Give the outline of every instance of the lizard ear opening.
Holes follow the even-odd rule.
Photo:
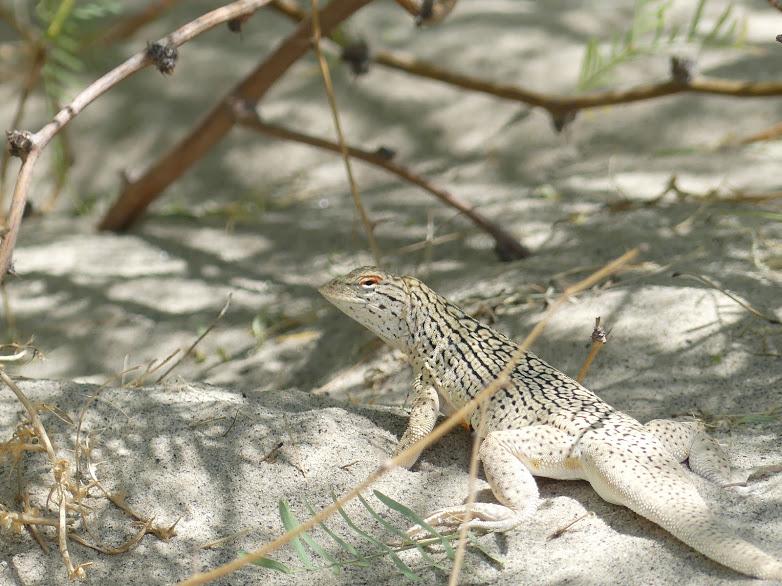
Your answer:
[[[359,286],[366,289],[371,289],[373,288],[382,281],[381,277],[377,275],[369,275],[361,278],[358,282]]]

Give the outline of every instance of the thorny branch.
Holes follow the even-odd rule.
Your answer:
[[[388,151],[381,148],[374,152],[347,145],[347,150],[351,157],[384,169],[402,179],[427,191],[446,204],[458,210],[480,228],[490,234],[496,241],[495,249],[502,260],[512,260],[524,258],[530,256],[530,251],[511,235],[502,228],[478,212],[470,205],[451,193],[432,184],[426,179],[392,160]],[[339,153],[341,148],[337,144],[323,139],[268,123],[259,118],[256,112],[243,103],[235,102],[233,110],[239,124],[247,128],[278,138],[306,144],[333,152]]]
[[[0,282],[1,284],[11,264],[12,256],[28,194],[34,166],[40,154],[54,136],[91,103],[123,80],[153,63],[148,48],[139,52],[97,80],[76,96],[72,102],[56,114],[54,119],[34,134],[25,135],[16,131],[9,133],[9,141],[18,143],[21,134],[25,140],[21,146],[17,144],[17,154],[23,161],[18,176],[12,199],[8,222],[8,229],[0,245]],[[234,18],[254,12],[270,1],[268,0],[236,0],[236,1],[207,13],[184,25],[161,40],[159,44],[168,47],[177,47],[218,25]]]

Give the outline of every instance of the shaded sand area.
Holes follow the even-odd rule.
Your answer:
[[[98,199],[93,211],[78,218],[68,211],[25,221],[8,292],[18,339],[33,337],[46,358],[11,370],[32,400],[55,405],[74,419],[102,383],[111,381],[85,413],[85,425],[94,436],[96,472],[110,490],[126,490],[130,505],[164,525],[179,520],[177,537],[166,543],[147,535],[132,553],[110,557],[73,544],[76,561],[92,561],[90,584],[166,584],[224,562],[283,533],[277,502],[285,498],[300,520],[361,480],[391,452],[404,427],[411,372],[401,358],[320,298],[314,288],[337,274],[371,261],[346,186],[342,162],[331,155],[237,130],[156,204],[144,221],[126,235],[97,234],[93,227],[115,193],[120,169],[142,167],[182,134],[205,108],[291,28],[280,18],[262,12],[247,24],[242,39],[216,31],[187,47],[172,79],[148,70],[120,87],[74,122],[71,134],[79,158],[62,207]],[[687,95],[582,113],[564,134],[554,134],[547,114],[379,68],[358,79],[335,67],[337,97],[350,141],[370,149],[390,145],[402,161],[474,204],[534,249],[532,258],[498,263],[490,239],[419,190],[357,164],[357,178],[389,269],[416,274],[443,294],[516,339],[522,339],[563,288],[637,244],[647,248],[638,264],[562,307],[532,349],[547,361],[574,376],[587,353],[594,317],[601,316],[612,335],[588,374],[587,385],[607,401],[641,420],[694,414],[705,418],[742,468],[782,462],[782,327],[759,318],[722,293],[678,272],[703,275],[771,317],[782,318],[782,227],[779,204],[718,203],[702,197],[712,189],[778,190],[780,143],[716,150],[723,138],[757,131],[782,119],[780,100],[743,100]],[[465,584],[747,584],[753,582],[704,558],[630,511],[605,503],[583,482],[540,481],[543,504],[533,524],[517,532],[479,537],[479,543],[504,565],[472,551],[463,572]],[[444,28],[417,31],[391,2],[369,7],[351,25],[381,46],[407,51],[454,69],[549,91],[572,91],[585,41],[626,23],[614,5],[496,1],[461,5]],[[396,470],[378,483],[377,489],[422,514],[465,498],[470,437],[460,429],[426,452],[413,471]],[[782,558],[782,475],[759,480],[747,488],[722,490],[692,477],[706,499],[744,536]],[[754,51],[706,51],[699,62],[703,75],[756,80],[779,79],[781,15],[758,3],[739,3]],[[331,137],[331,124],[316,64],[309,58],[293,68],[261,104],[264,117]],[[0,585],[65,584],[65,572],[55,549],[45,555],[27,534],[0,539]],[[253,567],[220,584],[400,583],[402,579],[388,560],[340,574],[305,572],[290,548],[272,556],[300,570],[290,576]],[[230,308],[192,356],[159,385],[123,386],[119,371],[141,365],[123,379],[128,384],[150,363],[188,346],[215,318],[230,293]],[[134,533],[126,519],[101,504],[94,513],[97,535],[115,546]],[[666,59],[623,67],[613,86],[666,78]],[[10,439],[22,410],[6,390],[0,394],[0,440]],[[430,568],[416,551],[401,556],[429,584],[443,583],[447,574]],[[72,445],[74,429],[47,412],[44,419],[62,449]],[[373,535],[393,539],[355,502],[347,512]],[[40,461],[27,470],[42,503],[49,480]],[[16,473],[0,467],[0,502],[11,503]],[[653,201],[674,174],[690,196]],[[148,33],[152,39],[186,19],[182,8]],[[342,519],[328,525],[359,548],[363,546]],[[371,501],[397,527],[406,527],[406,520]],[[119,51],[91,67],[96,73],[119,59]],[[594,512],[554,539],[549,536],[587,512]],[[430,217],[439,241],[424,247]],[[2,103],[13,104],[13,87],[1,87]],[[0,115],[7,126],[13,107],[3,106]],[[320,529],[312,534],[325,547],[329,537]],[[34,102],[31,117],[44,114],[43,104]]]

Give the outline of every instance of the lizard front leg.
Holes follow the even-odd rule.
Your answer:
[[[439,413],[439,397],[434,387],[424,381],[420,373],[415,379],[413,385],[413,400],[407,427],[394,452],[394,457],[430,433],[434,427]],[[412,454],[399,464],[403,467],[408,469],[416,462],[421,453],[419,452]]]
[[[645,423],[645,428],[660,441],[677,461],[682,462],[687,459],[690,469],[697,474],[721,486],[745,485],[751,472],[737,469],[732,466],[726,453],[717,441],[706,433],[702,424],[698,422],[690,421],[680,422],[671,420],[659,419]]]
[[[569,434],[548,425],[537,425],[519,429],[495,431],[488,434],[481,445],[480,456],[486,477],[499,504],[475,502],[470,509],[463,505],[445,508],[427,517],[426,522],[436,528],[454,529],[466,521],[468,527],[488,531],[506,531],[531,518],[539,504],[539,492],[533,474],[554,478],[570,479],[583,477],[574,447],[574,439]],[[426,530],[417,525],[408,530],[408,535],[415,539],[428,535]]]

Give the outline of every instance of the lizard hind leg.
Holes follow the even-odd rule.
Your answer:
[[[690,469],[700,476],[723,487],[745,485],[751,472],[740,470],[731,465],[728,455],[717,441],[705,432],[701,423],[690,421],[681,422],[661,419],[648,422],[645,426],[646,430],[651,433],[660,440],[673,457],[682,462],[687,459]]]
[[[428,524],[438,529],[454,529],[466,522],[468,528],[486,531],[507,531],[523,523],[532,517],[539,504],[539,493],[533,474],[555,478],[581,478],[578,464],[572,453],[573,439],[567,434],[551,426],[540,425],[511,430],[494,431],[488,434],[481,445],[480,456],[486,477],[499,504],[475,502],[469,510],[466,505],[449,507],[436,512],[425,519]],[[410,538],[417,539],[430,534],[417,524],[408,531]]]

